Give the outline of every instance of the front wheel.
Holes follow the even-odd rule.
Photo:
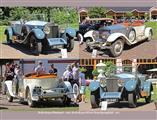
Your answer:
[[[129,93],[128,95],[128,99],[129,107],[135,108],[137,105],[137,101],[136,94],[134,93]]]
[[[42,51],[42,43],[41,42],[37,42],[37,40],[33,34],[30,38],[30,48],[33,54],[35,55],[39,55]]]
[[[111,46],[110,50],[111,56],[116,57],[120,56],[121,55],[124,48],[124,43],[122,39],[119,39],[115,41]]]
[[[64,106],[69,106],[71,102],[71,98],[69,98],[66,96],[64,96],[63,101]]]
[[[27,101],[29,106],[31,107],[35,107],[35,101],[32,100],[31,94],[29,88],[27,91]]]
[[[153,33],[151,32],[153,31],[149,31],[149,35],[147,40],[149,41],[152,40]]]
[[[77,99],[79,94],[79,88],[77,84],[75,83],[73,86],[74,99]]]
[[[90,38],[86,39],[86,48],[87,52],[92,52],[92,48],[89,46],[91,45],[89,45],[92,40],[93,39],[88,39]]]
[[[100,99],[99,90],[98,88],[96,91],[91,92],[90,99],[92,109],[93,108],[98,108],[100,103],[99,97]]]
[[[13,98],[10,94],[8,88],[7,89],[6,94],[8,102],[13,102]]]
[[[72,39],[68,38],[67,43],[68,44],[63,47],[66,48],[68,52],[71,52],[74,48],[74,39]]]

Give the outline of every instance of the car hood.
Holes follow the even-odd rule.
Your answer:
[[[123,73],[119,74],[116,74],[115,76],[121,79],[126,80],[131,79],[135,79],[136,78],[135,75],[127,73]]]
[[[24,24],[26,25],[39,26],[44,26],[49,22],[39,21],[29,21]]]
[[[106,26],[99,29],[102,30],[110,30],[108,31],[117,30],[121,30],[126,28],[126,27],[120,24],[115,24],[117,25]]]

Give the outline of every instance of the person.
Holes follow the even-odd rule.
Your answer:
[[[51,67],[49,71],[50,74],[56,74],[57,76],[57,72],[58,72],[56,68],[55,69],[54,64],[51,64]]]
[[[14,78],[16,85],[16,96],[18,93],[19,85],[19,81],[22,80],[22,76],[23,76],[21,69],[19,65],[16,65],[15,68],[14,73],[15,71],[15,80]]]
[[[80,90],[81,101],[82,100],[81,102],[86,103],[85,99],[86,99],[85,93],[86,89],[86,82],[85,75],[84,71],[82,71],[80,70],[79,76]]]
[[[74,80],[73,79],[72,69],[70,65],[68,65],[65,72],[64,71],[62,79],[65,81],[69,81],[70,83]]]
[[[72,63],[72,67],[73,81],[73,85],[75,83],[79,85],[79,67],[76,61],[73,65]]]
[[[37,67],[36,66],[34,70],[36,74],[39,75],[45,74],[45,72],[43,64],[41,61],[39,61]]]
[[[14,70],[13,63],[6,63],[5,67],[4,78],[2,88],[3,95],[4,94],[6,93],[6,90],[5,81],[9,80],[13,80],[14,76]]]

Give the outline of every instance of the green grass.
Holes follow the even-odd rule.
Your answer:
[[[153,85],[153,94],[151,99],[153,100],[151,101],[157,101],[157,89],[155,85]],[[90,90],[88,86],[86,89],[86,97],[87,101],[90,101]],[[145,100],[146,99],[142,98],[137,101],[139,102],[145,102]]]
[[[0,26],[0,42],[3,42],[5,39],[4,30],[5,32],[6,26]]]
[[[157,40],[157,22],[146,22],[145,25],[149,27],[152,27],[153,31],[153,35],[154,33],[153,38],[153,39]]]

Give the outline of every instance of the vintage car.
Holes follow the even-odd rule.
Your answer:
[[[112,25],[114,21],[114,19],[108,18],[90,18],[86,20],[86,22],[79,25],[79,31],[77,31],[77,35],[78,39],[80,42],[80,44],[83,44],[84,41],[86,41],[83,36],[84,36],[85,33],[91,30],[98,30],[100,27],[105,25],[106,26]]]
[[[139,74],[123,73],[118,73],[120,74],[115,74],[105,79],[95,80],[91,81],[90,85],[89,85],[91,93],[90,97],[91,101],[91,104],[92,108],[99,107],[100,103],[100,102],[105,101],[113,102],[128,101],[130,107],[136,107],[137,105],[137,99],[141,98],[145,98],[146,103],[152,102],[151,101],[151,91],[153,91],[152,83],[151,82],[146,80],[146,76],[144,75]]]
[[[11,26],[8,27],[5,31],[6,39],[8,44],[17,43],[23,44],[27,45],[33,54],[38,55],[41,53],[47,54],[48,47],[49,48],[57,47],[62,48],[66,48],[68,52],[72,51],[74,47],[74,37],[76,37],[76,30],[70,27],[68,27],[63,31],[59,30],[59,26],[56,24],[52,22],[46,22],[42,19],[35,19],[38,18],[44,18],[42,17],[33,17],[32,20],[28,21],[24,20],[14,21],[11,22]]]
[[[23,79],[19,79],[18,85],[17,83],[17,79],[15,76],[14,80],[9,80],[5,81],[6,89],[7,87],[6,93],[8,101],[8,102],[12,102],[13,100],[13,98],[18,98],[22,104],[23,101],[27,101],[29,106],[31,107],[35,107],[37,105],[36,103],[40,101],[49,101],[51,100],[60,98],[63,102],[64,105],[69,105],[72,99],[75,99],[76,95],[78,95],[78,85],[76,84],[72,85],[71,83],[67,81],[63,81],[60,79],[58,79],[57,75],[53,74],[45,74],[41,75],[31,74],[27,74]]]
[[[93,48],[94,49],[102,50],[108,50],[110,54],[109,55],[113,57],[116,57],[121,55],[125,44],[130,46],[144,40],[151,40],[153,35],[153,31],[151,27],[146,27],[143,23],[135,21],[136,22],[128,23],[130,22],[125,22],[121,24],[117,24],[109,26],[104,26],[102,27],[97,31],[92,30],[87,32],[84,36],[84,37],[86,40],[86,47],[87,51],[91,52]]]

